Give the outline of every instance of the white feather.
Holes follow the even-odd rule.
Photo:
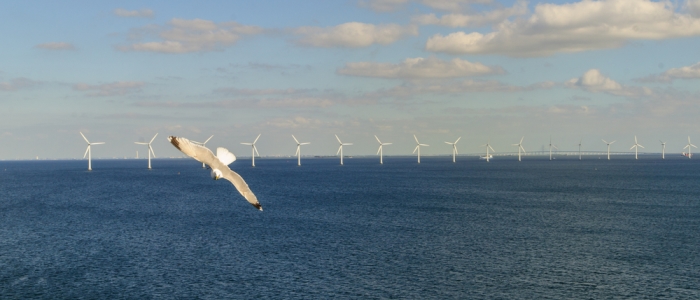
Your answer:
[[[236,159],[235,155],[227,150],[227,149],[220,147],[218,147],[216,156],[224,165],[228,165],[235,161]]]

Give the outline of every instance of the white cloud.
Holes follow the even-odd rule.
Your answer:
[[[120,17],[135,18],[153,18],[154,14],[152,10],[148,9],[135,10],[131,11],[120,8],[118,8],[113,11],[115,15]]]
[[[304,89],[295,89],[291,88],[285,89],[251,89],[229,88],[221,88],[214,90],[215,93],[224,94],[234,96],[250,96],[273,95],[293,95],[306,94],[312,92],[312,90]]]
[[[446,11],[451,11],[455,12],[464,10],[465,6],[475,3],[482,4],[487,4],[492,3],[492,0],[413,0],[415,1],[407,0],[359,0],[358,3],[361,7],[366,7],[378,12],[388,12],[395,11],[403,7],[410,2],[415,2],[420,3],[431,8]]]
[[[71,43],[63,42],[50,42],[48,43],[44,43],[36,45],[35,48],[37,48],[49,50],[75,50],[75,48]]]
[[[580,77],[569,80],[565,85],[570,88],[579,88],[591,92],[597,93],[601,92],[619,96],[634,97],[645,95],[651,95],[652,93],[650,89],[646,88],[632,87],[624,86],[613,80],[605,76],[597,69],[590,69]]]
[[[86,94],[88,96],[109,96],[124,95],[128,93],[139,92],[144,85],[146,85],[142,82],[124,81],[117,82],[97,85],[91,85],[84,83],[80,83],[73,85],[73,89],[79,91],[93,91]]]
[[[696,17],[700,17],[700,0],[687,0],[685,6],[686,8],[692,16]]]
[[[658,75],[654,75],[640,79],[638,81],[645,82],[669,82],[676,79],[696,79],[700,78],[700,62],[693,65],[670,69]]]
[[[435,94],[458,95],[467,93],[512,92],[516,92],[529,91],[539,89],[548,89],[554,87],[556,84],[552,82],[543,82],[524,87],[507,84],[492,80],[485,81],[483,80],[469,80],[449,82],[431,82],[407,83],[384,90],[380,90],[365,94],[364,97],[373,99],[377,99],[389,97],[398,98],[409,98],[416,95],[423,94]]]
[[[427,25],[437,25],[451,27],[461,27],[480,26],[490,24],[494,24],[502,22],[513,16],[524,15],[528,13],[527,5],[526,1],[518,0],[512,7],[497,9],[477,14],[465,14],[453,13],[444,15],[439,18],[434,14],[426,14],[413,17],[412,20],[417,23]]]
[[[617,48],[632,40],[659,40],[700,35],[700,21],[687,14],[676,13],[670,2],[655,2],[648,0],[609,0],[605,1],[586,1],[564,4],[538,4],[530,17],[512,22],[506,21],[495,27],[495,31],[484,34],[477,32],[457,32],[444,36],[437,33],[426,42],[426,50],[456,54],[500,54],[521,57],[550,55],[562,52],[576,52],[599,49]]]
[[[388,78],[414,79],[435,78],[452,78],[506,73],[501,67],[491,67],[478,63],[474,63],[456,58],[449,61],[444,61],[437,58],[419,58],[409,58],[398,64],[385,63],[363,62],[347,63],[344,67],[337,70],[337,74],[356,76]]]
[[[245,35],[253,35],[262,33],[263,29],[259,27],[243,25],[235,22],[229,22],[215,23],[211,21],[198,19],[189,20],[179,19],[173,19],[165,26],[149,26],[136,31],[139,33],[142,31],[151,32],[155,32],[159,41],[155,41],[142,43],[136,43],[131,45],[116,47],[122,51],[143,51],[165,53],[180,53],[205,52],[223,49],[234,44]]]
[[[27,88],[29,88],[37,85],[41,83],[36,81],[35,81],[25,78],[15,78],[11,80],[4,82],[0,82],[0,91],[16,91],[20,89]]]
[[[326,48],[335,47],[344,47],[353,48],[366,47],[375,44],[390,44],[408,35],[418,35],[417,27],[412,25],[406,26],[402,26],[394,24],[377,25],[355,22],[350,22],[331,27],[322,28],[320,27],[301,27],[294,30],[294,33],[302,36],[296,42],[301,45]]]

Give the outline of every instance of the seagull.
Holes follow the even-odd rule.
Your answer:
[[[188,156],[211,167],[211,174],[212,179],[217,180],[223,178],[231,182],[236,188],[246,199],[250,203],[256,208],[261,211],[263,210],[256,197],[241,176],[230,169],[228,165],[237,159],[235,155],[224,148],[218,146],[216,157],[213,152],[207,148],[182,137],[168,136],[169,142],[179,150]]]

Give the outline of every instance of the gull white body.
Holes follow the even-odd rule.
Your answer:
[[[415,134],[414,133],[414,138],[417,144],[416,148],[414,149],[413,153],[416,153],[417,150],[417,161],[420,165],[420,147],[423,146],[430,146],[427,144],[421,144],[418,140]]]
[[[301,165],[300,160],[300,149],[301,145],[305,145],[310,144],[309,142],[301,143],[299,143],[297,139],[292,135],[293,138],[297,144],[297,148],[296,153],[298,160],[298,166],[300,166]]]
[[[135,142],[135,144],[146,145],[147,145],[148,149],[148,169],[151,169],[151,155],[152,153],[154,158],[156,157],[151,145],[151,144],[155,139],[158,134],[157,132],[156,135],[147,143],[139,142]],[[138,157],[138,153],[137,151],[137,155]]]
[[[379,142],[379,146],[377,154],[380,155],[380,164],[383,164],[383,146],[386,145],[390,145],[393,143],[382,143],[376,135],[375,136],[376,140]]]
[[[340,146],[338,151],[336,155],[340,154],[340,165],[342,165],[344,164],[343,159],[343,146],[346,145],[352,145],[352,143],[342,143],[342,142],[336,134],[335,136],[338,141]]]
[[[457,142],[461,139],[461,137],[457,137],[459,138],[454,142],[444,142],[447,144],[452,145],[453,163],[457,162],[456,161],[456,156],[458,153],[457,147],[456,146]]]
[[[644,148],[643,146],[639,144],[637,140],[636,136],[635,134],[634,140],[635,138],[635,143],[630,149],[630,151],[633,147],[635,150],[635,159],[638,159],[638,147]]]
[[[252,147],[251,152],[253,153],[251,154],[252,160],[252,166],[255,167],[255,159],[256,153],[259,157],[259,154],[255,145],[261,134],[259,134],[255,140],[251,143],[242,143],[240,144],[247,145],[248,145]]]
[[[88,145],[85,153],[83,158],[85,158],[87,155],[88,161],[88,170],[92,171],[91,166],[91,145],[93,145],[106,144],[103,142],[98,142],[90,143],[86,137],[80,132],[81,135],[84,139]]]
[[[614,143],[615,141],[610,142],[608,143],[607,141],[603,140],[602,140],[605,144],[606,142],[607,147],[607,159],[610,160],[610,145]]]

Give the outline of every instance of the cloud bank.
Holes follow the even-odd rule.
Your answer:
[[[388,24],[378,25],[355,22],[350,22],[331,27],[322,28],[320,27],[301,27],[293,30],[293,33],[300,36],[295,42],[300,45],[314,47],[333,48],[331,47],[346,48],[358,48],[370,46],[374,44],[380,44],[385,45],[393,43],[400,39],[410,35],[417,35],[418,31],[416,26],[402,26],[395,24]]]
[[[347,63],[344,67],[337,70],[336,74],[355,76],[386,78],[411,79],[450,78],[464,77],[481,75],[502,74],[506,72],[499,66],[491,67],[478,63],[474,63],[456,58],[449,61],[444,61],[437,58],[419,58],[409,58],[398,64],[367,62],[361,62]]]

